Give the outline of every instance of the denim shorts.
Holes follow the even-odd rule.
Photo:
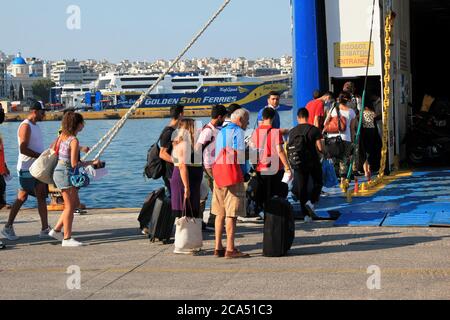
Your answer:
[[[70,181],[70,178],[71,166],[69,162],[63,162],[59,161],[55,169],[53,176],[54,181],[57,188],[61,190],[65,190],[69,189],[73,187]]]
[[[36,196],[35,193],[35,188],[39,182],[38,180],[34,178],[28,170],[21,170],[18,172],[19,178],[20,188],[21,190],[26,192],[30,195],[34,197]]]

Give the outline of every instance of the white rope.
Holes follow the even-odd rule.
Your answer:
[[[206,30],[229,4],[232,0],[225,0],[224,4],[221,7],[194,38],[187,46],[182,52],[173,62],[169,67],[147,91],[141,95],[141,96],[123,117],[99,140],[83,158],[82,160],[85,161],[88,157],[95,150],[101,145],[105,142],[103,146],[97,154],[94,159],[95,160],[99,159],[109,145],[129,118],[144,101],[147,96],[151,93],[170,71],[203,34]]]

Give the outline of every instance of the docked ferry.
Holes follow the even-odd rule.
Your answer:
[[[209,109],[212,105],[221,104],[227,106],[234,103],[239,104],[253,112],[258,111],[267,104],[267,95],[272,91],[276,91],[282,94],[288,91],[289,76],[280,76],[256,78],[234,75],[205,75],[198,73],[172,73],[165,77],[144,101],[139,108],[158,110],[163,110],[177,104],[183,105],[189,110]],[[129,108],[138,100],[140,96],[152,86],[160,76],[159,74],[128,74],[110,73],[99,77],[93,84],[90,92],[84,92],[84,105],[98,111],[108,109],[124,109]],[[282,105],[280,110],[290,110],[292,106]]]

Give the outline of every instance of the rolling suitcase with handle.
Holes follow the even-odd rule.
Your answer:
[[[146,199],[143,205],[139,215],[138,220],[140,225],[140,229],[143,230],[149,226],[156,201],[156,199],[157,199],[162,196],[165,192],[165,188],[161,188],[150,193]]]
[[[172,213],[171,204],[171,199],[163,194],[156,199],[148,229],[149,229],[150,238],[151,242],[161,241],[165,244],[169,243],[172,236],[175,221],[175,217]]]
[[[292,246],[295,235],[295,223],[294,219],[293,208],[289,201],[282,198],[276,197],[268,201],[266,205],[264,217],[264,230],[263,251],[263,255],[267,257],[280,257],[286,255]]]

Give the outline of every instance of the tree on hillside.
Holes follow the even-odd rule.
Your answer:
[[[10,94],[9,98],[12,100],[16,100],[15,97],[15,89],[13,85],[14,84],[11,84],[10,89]]]
[[[33,83],[32,87],[32,91],[35,99],[43,101],[44,103],[48,103],[49,101],[50,89],[55,86],[55,83],[48,79],[43,79],[37,81]]]
[[[24,99],[24,89],[22,84],[21,82],[19,88],[18,97],[19,101],[23,101]]]

